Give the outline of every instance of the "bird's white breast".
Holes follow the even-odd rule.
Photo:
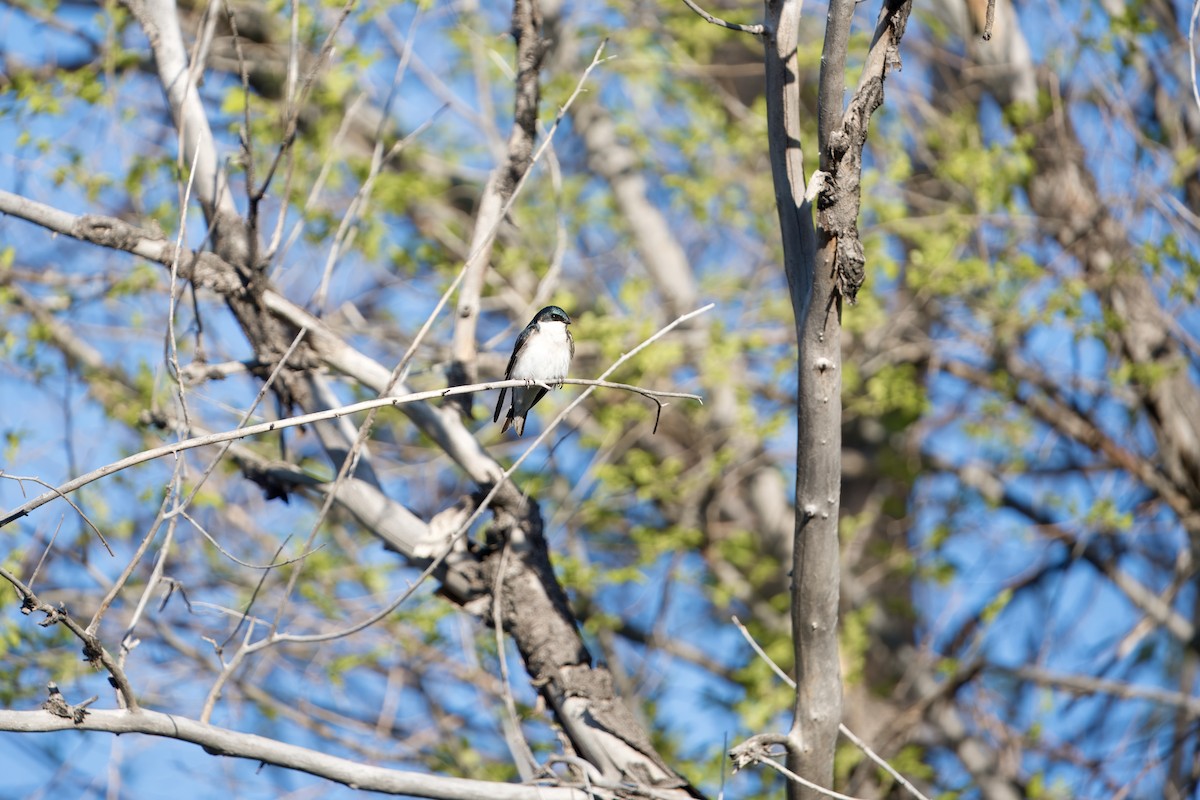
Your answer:
[[[556,321],[539,322],[538,330],[530,336],[513,368],[511,376],[514,379],[534,380],[545,383],[556,383],[566,377],[569,369],[571,356],[566,324]]]

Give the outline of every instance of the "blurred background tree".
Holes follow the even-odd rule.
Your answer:
[[[495,167],[513,163],[513,104],[523,84],[510,4],[228,5],[181,5],[179,22],[221,160],[205,169],[170,115],[140,5],[19,2],[0,9],[0,190],[0,336],[5,447],[0,506],[8,512],[51,486],[149,446],[252,422],[377,396],[447,288],[496,224],[477,314],[477,376],[499,378],[518,329],[548,301],[569,310],[579,348],[572,374],[591,378],[664,324],[710,301],[718,305],[633,358],[613,380],[704,395],[704,406],[672,402],[654,430],[655,406],[627,393],[593,393],[513,475],[517,494],[471,528],[472,547],[385,615],[421,572],[420,532],[454,530],[495,476],[489,454],[508,464],[530,441],[502,438],[478,404],[465,422],[451,405],[377,415],[367,449],[323,510],[356,430],[343,424],[311,425],[124,470],[71,495],[5,527],[0,565],[86,623],[117,587],[95,631],[123,666],[143,705],[374,764],[484,780],[515,780],[578,742],[551,722],[538,669],[472,607],[467,565],[507,566],[486,552],[497,531],[544,523],[553,565],[593,653],[660,760],[711,796],[782,795],[782,781],[765,770],[726,775],[724,750],[749,734],[787,727],[791,695],[730,622],[736,614],[772,658],[791,669],[788,585],[795,483],[795,344],[765,139],[761,44],[703,21],[679,2],[541,3],[540,110],[527,137],[539,146],[606,37],[605,53],[506,214],[493,202]],[[1200,405],[1196,295],[1200,280],[1200,108],[1189,50],[1196,8],[1183,2],[996,4],[991,39],[984,41],[986,2],[918,4],[865,153],[862,221],[868,281],[843,316],[842,663],[845,723],[932,797],[1195,797],[1200,778],[1197,560],[1200,556]],[[179,796],[327,794],[328,782],[151,738],[43,734],[0,739],[13,793],[145,794],[170,775]],[[5,590],[0,691],[7,709],[35,708],[54,679],[70,703],[113,693],[63,628],[34,626]],[[100,214],[258,268],[240,273],[131,245],[123,228],[71,220],[84,244],[29,223],[21,197],[76,215]],[[441,388],[455,359],[456,314],[440,314],[402,375],[411,389]],[[796,61],[813,142],[824,7],[807,7]],[[838,753],[837,788],[855,796],[902,796],[892,780],[848,743]],[[274,625],[294,636],[334,634],[378,614],[382,620],[344,637],[239,650]],[[860,4],[851,49],[860,60],[879,9]],[[535,433],[579,390],[569,386],[538,406]],[[760,7],[710,6],[725,18],[754,23]],[[305,311],[321,320],[293,348]],[[227,173],[228,188],[186,177]]]

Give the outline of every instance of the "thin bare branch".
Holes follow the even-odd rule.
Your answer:
[[[859,737],[855,734],[843,723],[839,723],[839,732],[847,738],[867,756],[870,760],[883,769],[908,791],[919,800],[930,800],[926,796]],[[761,647],[740,620],[735,615],[732,620],[739,631],[755,652],[772,670],[779,677],[790,687],[794,689],[796,685],[793,679],[787,675]]]
[[[408,47],[396,65],[374,134],[374,144],[368,174],[359,187],[344,213],[333,238],[319,284],[309,306],[320,311],[325,309],[329,287],[336,264],[344,248],[352,243],[357,234],[356,221],[366,215],[373,188],[386,162],[394,153],[384,153],[384,139],[385,129],[391,119],[392,104],[406,73],[412,48]],[[397,145],[396,152],[431,124],[441,113],[445,106],[432,114],[414,133],[404,139]],[[419,6],[410,23],[408,37],[412,39],[422,15]]]
[[[29,585],[31,588],[35,585],[38,575],[46,560],[61,529],[64,520],[61,516],[59,522],[47,543],[29,579]]]
[[[395,371],[400,373],[411,359],[419,345],[423,340],[434,320],[467,275],[468,267],[483,249],[490,247],[502,223],[506,219],[538,161],[550,146],[563,118],[582,91],[593,70],[600,64],[613,57],[601,58],[607,42],[606,38],[600,42],[591,62],[581,75],[572,93],[557,114],[554,122],[543,141],[531,158],[528,166],[517,181],[493,222],[467,258],[455,281],[447,289],[422,327],[413,339]]]
[[[167,530],[152,571],[140,595],[121,640],[117,659],[119,664],[124,667],[128,655],[138,643],[133,634],[149,602],[150,598],[157,588],[164,575],[165,564],[177,526],[177,519],[168,520]]]
[[[241,758],[307,773],[360,790],[441,800],[588,800],[597,796],[607,798],[616,796],[610,791],[590,793],[568,787],[548,785],[525,785],[447,777],[376,767],[263,737],[206,724],[186,717],[142,709],[137,713],[112,710],[88,710],[80,722],[44,711],[22,711],[0,710],[0,730],[16,732],[44,732],[68,730],[100,731],[117,734],[138,733],[195,743],[214,755]]]
[[[224,686],[232,677],[247,656],[253,652],[251,642],[256,624],[267,624],[249,614],[250,613],[270,573],[265,569],[259,577],[254,589],[244,609],[239,615],[238,624],[219,646],[213,641],[213,647],[222,665],[222,669],[207,694],[200,715],[200,722],[208,723]],[[245,624],[246,631],[242,638],[242,642],[229,661],[225,661],[223,655],[224,649],[237,634]],[[277,548],[271,560],[277,559],[290,540],[289,535]]]
[[[243,413],[238,425],[245,426],[276,380],[287,365],[289,360],[304,339],[307,329],[302,327],[296,334],[290,346],[277,363],[270,374],[260,387],[253,401]],[[229,450],[232,445],[231,439],[220,450],[200,475],[188,496],[170,513],[182,513],[193,502],[203,486]]]
[[[683,0],[684,3],[694,12],[706,21],[715,25],[732,30],[759,36],[764,35],[765,27],[761,24],[751,24],[749,25],[729,22],[723,19],[716,17],[703,9],[692,0]]]
[[[0,518],[0,528],[58,497],[62,497],[99,479],[133,466],[191,449],[260,435],[293,427],[311,424],[388,406],[401,406],[454,395],[497,389],[529,386],[529,382],[521,380],[506,380],[420,392],[397,397],[381,397],[333,409],[276,420],[217,433],[208,434],[146,450],[111,463],[70,481],[39,496]],[[652,398],[673,397],[702,401],[701,396],[683,393],[664,392],[619,384],[609,384],[605,380],[563,379],[564,384],[583,385],[589,387],[581,397],[585,397],[595,388],[625,388]],[[15,480],[36,480],[27,477],[3,476]],[[662,331],[670,330],[678,321]],[[616,363],[622,364],[628,355]],[[711,304],[701,311],[713,308]],[[40,485],[49,485],[37,480]]]
[[[298,48],[296,44],[298,17],[297,11],[294,5],[292,11],[292,47],[289,63],[289,109],[283,138],[268,170],[262,185],[254,194],[260,199],[264,196],[281,159],[285,153],[289,152],[296,138],[300,114],[315,83],[318,74],[332,54],[336,37],[356,4],[358,0],[347,0],[340,10],[337,18],[325,37],[319,54],[313,61],[296,96],[293,73],[293,64]]]
[[[1029,665],[1010,667],[998,665],[985,665],[986,670],[1003,674],[1076,695],[1086,695],[1105,694],[1129,700],[1141,700],[1177,709],[1191,720],[1200,719],[1200,698],[1179,692],[1080,674],[1056,673],[1041,667]]]
[[[253,564],[239,559],[223,547],[195,518],[183,511],[178,511],[179,515],[186,520],[225,557],[240,566],[255,570],[269,570],[293,564],[301,561],[324,548],[324,544],[320,545],[292,558],[281,560],[274,560],[270,563],[264,564]]]
[[[1138,479],[1146,488],[1161,497],[1178,517],[1182,525],[1192,534],[1200,534],[1200,514],[1187,496],[1186,487],[1180,487],[1156,464],[1115,440],[1088,415],[1083,413],[1062,396],[1056,384],[1029,367],[1015,352],[1010,351],[1004,354],[1003,367],[1014,377],[1038,389],[1022,402],[1033,415],[1061,435],[1072,439],[1103,455]],[[994,389],[995,385],[990,372],[958,360],[947,360],[943,366],[946,372],[986,390]]]
[[[769,767],[783,775],[789,780],[811,791],[836,800],[864,800],[861,798],[857,798],[839,793],[825,788],[804,778],[773,759],[763,755],[752,755],[754,761]]]
[[[46,627],[56,623],[64,626],[84,644],[83,652],[89,663],[99,662],[108,672],[122,704],[128,711],[139,711],[139,706],[131,686],[123,669],[103,646],[97,636],[89,632],[74,619],[63,605],[56,607],[41,601],[35,593],[8,570],[0,566],[0,577],[12,584],[22,599],[21,612],[25,614],[35,611],[45,614],[46,618],[37,624]]]
[[[95,612],[87,628],[88,635],[94,635],[103,616],[131,576],[134,570],[156,536],[164,521],[166,508],[171,501],[173,491],[168,491],[164,496],[157,514],[150,528],[142,538],[137,548],[117,579],[112,583]],[[177,468],[175,478],[179,477]]]
[[[190,427],[190,412],[187,400],[187,386],[178,377],[181,369],[178,356],[178,345],[176,332],[177,302],[182,293],[178,285],[179,255],[182,252],[187,230],[188,210],[196,172],[196,159],[200,156],[197,148],[185,185],[182,190],[179,206],[179,222],[174,254],[170,266],[170,280],[168,290],[168,305],[166,339],[165,343],[167,367],[177,380],[177,396],[185,427]]]
[[[34,476],[18,476],[6,474],[3,470],[0,470],[0,478],[16,481],[19,485],[26,481],[35,483],[50,490],[49,494],[54,496],[49,498],[60,497],[68,503],[80,516],[84,521],[96,534],[110,556],[115,556],[107,541],[98,528],[78,506],[65,493],[61,493],[50,484]]]
[[[1192,11],[1189,22],[1188,36],[1189,61],[1192,95],[1198,109],[1200,109],[1200,85],[1198,85],[1196,46],[1196,33],[1200,19],[1200,0],[1193,0]]]
[[[507,653],[504,636],[503,615],[503,604],[504,582],[510,555],[511,542],[505,541],[492,588],[492,624],[496,643],[503,700],[511,731],[510,735],[506,736],[519,773],[524,780],[529,780],[537,766],[537,762],[523,733],[513,694],[508,666]]]

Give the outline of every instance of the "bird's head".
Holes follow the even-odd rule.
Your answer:
[[[535,316],[531,323],[552,322],[560,322],[566,325],[570,325],[571,321],[566,312],[561,308],[557,306],[547,306],[539,311]]]

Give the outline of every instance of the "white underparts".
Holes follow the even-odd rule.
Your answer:
[[[553,385],[558,383],[567,376],[570,363],[570,349],[567,339],[567,328],[564,323],[556,321],[545,321],[538,324],[538,330],[529,337],[517,361],[513,366],[510,378],[515,379],[532,380]]]

